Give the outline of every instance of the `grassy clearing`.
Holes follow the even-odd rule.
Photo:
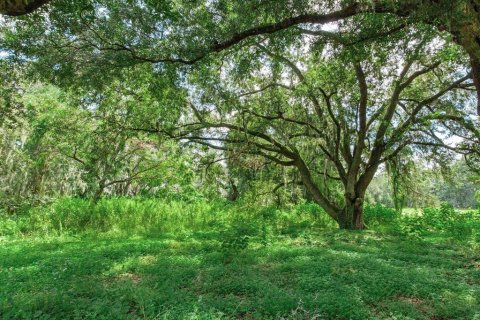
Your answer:
[[[67,239],[4,241],[0,250],[0,314],[2,319],[72,319],[185,319],[257,318],[332,319],[477,319],[480,315],[480,252],[455,245],[438,244],[422,241],[410,241],[394,237],[380,237],[373,232],[357,233],[346,233],[338,231],[298,237],[281,236],[266,246],[254,242],[246,249],[229,252],[222,250],[222,245],[213,234],[194,234],[177,238],[119,239],[105,240],[85,239],[81,240]]]
[[[79,223],[72,214],[63,213],[62,228],[48,222],[51,217],[44,215],[40,224],[38,212],[61,211],[50,206],[28,216],[3,219],[25,233],[4,236],[0,243],[0,319],[311,319],[480,319],[480,252],[477,241],[452,237],[447,232],[434,232],[433,227],[426,224],[422,233],[410,235],[418,220],[411,226],[396,219],[389,222],[390,228],[380,228],[362,232],[343,232],[324,225],[324,220],[312,206],[304,205],[288,210],[247,210],[242,207],[194,204],[198,211],[186,203],[181,209],[197,218],[184,218],[184,225],[174,223],[177,213],[165,207],[164,223],[152,222],[155,228],[144,230],[131,219],[143,224],[138,208],[122,218],[115,214]],[[370,216],[372,226],[380,225],[381,207]],[[104,227],[103,232],[92,233],[91,228],[98,228],[101,220]],[[132,232],[128,235],[125,219],[129,221]],[[218,222],[212,223],[210,215],[216,215]],[[390,211],[383,215],[389,217]]]

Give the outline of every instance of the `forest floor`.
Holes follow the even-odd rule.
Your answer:
[[[65,237],[34,239],[0,240],[0,319],[279,319],[480,319],[480,251],[470,246],[440,239],[417,239],[384,235],[371,231],[357,232],[321,231],[300,234],[277,236],[265,241],[251,241],[244,246],[223,247],[216,232],[201,232],[172,236],[129,237],[119,238],[85,237],[81,238]]]

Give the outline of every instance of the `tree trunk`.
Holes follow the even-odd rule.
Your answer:
[[[365,229],[363,218],[363,197],[356,197],[352,199],[346,197],[345,202],[345,206],[342,210],[338,215],[337,223],[339,224],[340,229],[357,230],[361,230]]]
[[[18,16],[30,13],[32,12],[41,6],[47,3],[52,0],[2,0],[0,3],[0,14],[3,14],[13,16]]]
[[[227,198],[229,201],[234,202],[238,199],[239,195],[239,192],[234,180],[233,179],[229,179],[230,185],[231,187],[228,195]]]
[[[99,183],[98,187],[93,196],[92,201],[93,204],[97,204],[98,202],[101,198],[104,192],[105,188],[105,181],[103,180],[102,179]]]

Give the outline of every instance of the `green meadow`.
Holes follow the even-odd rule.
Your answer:
[[[148,199],[120,199],[103,200],[93,207],[88,201],[64,198],[51,205],[26,211],[22,216],[1,220],[2,236],[0,251],[0,318],[5,319],[480,319],[480,214],[476,211],[459,213],[447,206],[437,209],[425,209],[426,214],[414,218],[395,215],[393,210],[379,206],[367,207],[366,212],[368,230],[352,232],[338,229],[332,225],[318,206],[308,203],[281,210],[273,208],[255,210],[225,202],[209,203],[162,202]]]

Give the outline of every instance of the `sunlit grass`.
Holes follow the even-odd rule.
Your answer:
[[[221,238],[192,235],[176,239],[171,237],[102,240],[61,238],[52,240],[3,241],[0,251],[0,313],[2,319],[25,319],[38,318],[125,319],[129,318],[166,319],[270,318],[383,319],[473,319],[480,315],[480,253],[469,248],[451,244],[434,244],[427,241],[412,241],[390,236],[380,236],[374,232],[356,233],[332,231],[324,233],[311,233],[308,238],[287,236],[274,237],[267,246],[254,241],[245,249],[227,253],[221,249]]]
[[[394,210],[380,206],[367,207],[366,218],[369,230],[358,232],[338,230],[317,206],[306,203],[283,209],[252,207],[247,205],[200,201],[195,203],[149,199],[110,199],[93,206],[86,200],[64,199],[40,208],[35,208],[15,216],[4,216],[0,222],[3,237],[0,242],[0,319],[332,319],[480,319],[480,216],[476,211],[460,215],[449,206],[426,210],[420,215],[398,215]]]

